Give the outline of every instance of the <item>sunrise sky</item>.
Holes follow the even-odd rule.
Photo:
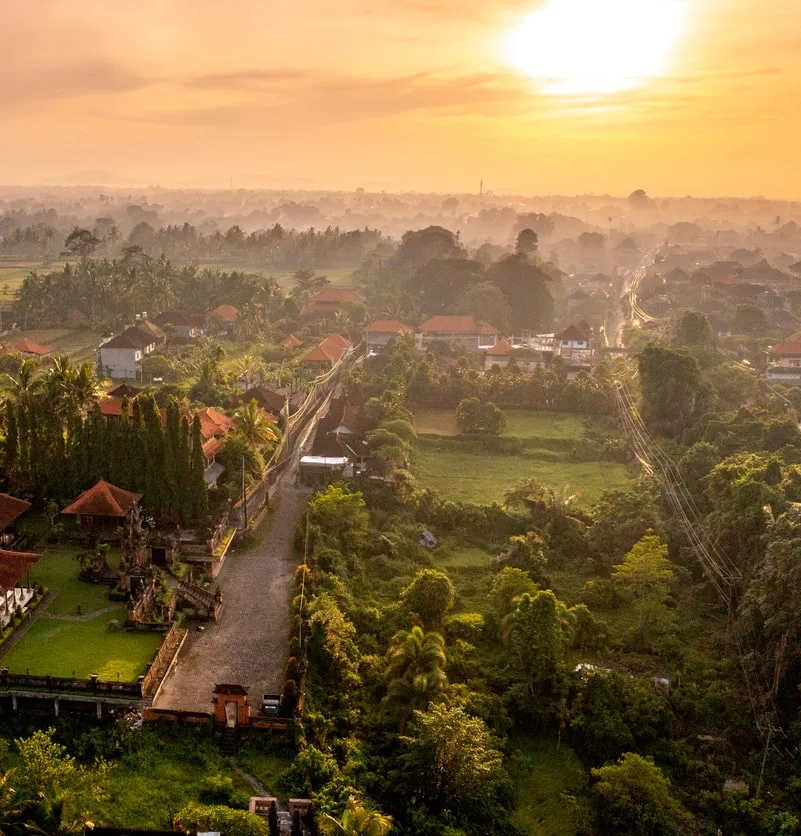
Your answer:
[[[0,5],[0,182],[10,184],[59,183],[77,172],[106,171],[131,184],[228,186],[290,186],[475,192],[482,177],[488,189],[521,193],[624,193],[643,187],[651,194],[754,195],[801,199],[801,3],[779,0],[631,0],[295,0],[1,0]]]

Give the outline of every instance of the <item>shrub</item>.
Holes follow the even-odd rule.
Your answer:
[[[213,806],[191,803],[182,808],[177,817],[176,823],[182,830],[209,831],[218,831],[228,836],[268,836],[268,825],[263,819],[246,811],[232,809],[228,807],[217,805]]]

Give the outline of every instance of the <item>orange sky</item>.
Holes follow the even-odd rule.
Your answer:
[[[801,3],[784,0],[688,0],[683,38],[665,75],[626,92],[591,98],[544,95],[537,83],[511,69],[503,53],[504,36],[538,0],[223,0],[1,0],[0,5],[0,183],[58,183],[74,172],[103,170],[138,183],[250,186],[372,187],[426,191],[475,191],[482,176],[488,189],[522,193],[626,193],[640,186],[652,194],[755,195],[801,199]]]

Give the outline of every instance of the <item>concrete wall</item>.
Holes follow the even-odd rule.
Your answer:
[[[142,356],[141,352],[133,349],[117,349],[100,347],[100,362],[103,368],[111,378],[126,379],[133,379],[137,378]],[[139,359],[137,363],[137,355]]]

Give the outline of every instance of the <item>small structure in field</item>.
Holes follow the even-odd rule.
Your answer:
[[[19,588],[18,584],[22,581],[41,558],[41,554],[10,551],[0,549],[0,623],[4,629],[17,612],[24,611],[28,603],[34,596],[34,591],[31,587]]]
[[[30,508],[30,503],[6,493],[0,493],[0,541],[4,547],[12,545],[16,538],[16,536],[13,530],[9,530],[20,516]]]

